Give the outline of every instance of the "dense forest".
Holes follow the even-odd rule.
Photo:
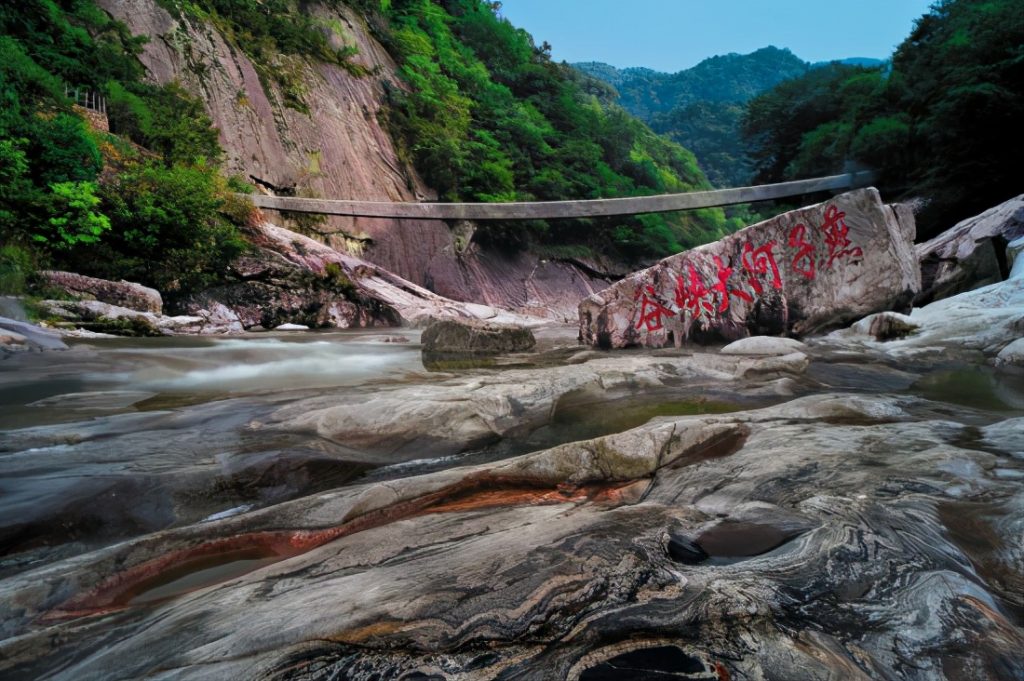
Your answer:
[[[1024,11],[1019,0],[943,0],[917,22],[910,36],[896,49],[890,68],[866,68],[835,64],[782,83],[751,101],[742,123],[759,181],[770,182],[842,171],[855,163],[879,171],[881,187],[890,197],[916,197],[926,201],[918,217],[919,238],[930,236],[960,220],[1021,192],[1019,156],[1024,147]]]
[[[655,131],[693,151],[701,168],[713,185],[719,187],[747,185],[754,171],[740,132],[746,101],[785,80],[803,75],[811,66],[787,50],[769,46],[746,55],[732,54],[710,57],[691,68],[672,74],[641,68],[620,69],[598,62],[576,63],[573,67],[612,86],[617,94],[613,100],[646,122]]]
[[[174,85],[157,86],[147,82],[137,56],[146,39],[132,35],[88,0],[28,0],[0,6],[0,237],[0,288],[16,292],[24,286],[26,276],[37,266],[59,266],[94,274],[143,282],[172,294],[200,288],[218,279],[229,261],[245,248],[240,229],[251,218],[251,205],[234,197],[244,186],[218,172],[222,151],[201,102]],[[85,123],[70,86],[106,97],[111,134],[96,130]]]
[[[488,201],[586,199],[685,191],[709,187],[691,152],[660,137],[621,108],[604,103],[594,84],[566,65],[553,62],[546,47],[537,47],[528,32],[514,27],[496,11],[500,4],[473,0],[394,0],[385,3],[363,2],[363,10],[384,20],[372,21],[379,38],[401,64],[400,73],[411,86],[410,90],[389,89],[389,125],[395,137],[430,186],[448,200]],[[482,225],[482,239],[497,246],[567,249],[608,253],[629,260],[659,256],[714,239],[741,225],[738,221],[728,222],[720,209],[710,209],[684,214],[596,220]]]
[[[174,84],[158,86],[148,82],[137,57],[148,38],[134,35],[88,0],[32,0],[0,9],[0,225],[2,286],[16,291],[34,266],[51,266],[146,283],[172,295],[194,291],[215,282],[231,259],[245,248],[244,229],[252,211],[233,194],[248,188],[219,170],[223,152],[201,102]],[[407,88],[387,87],[386,122],[406,158],[445,200],[487,201],[592,198],[683,191],[709,186],[690,152],[658,136],[624,110],[602,102],[600,88],[568,67],[551,61],[547,49],[497,15],[497,4],[471,0],[352,0],[398,63]],[[173,15],[203,21],[251,57],[265,86],[279,86],[286,106],[304,113],[302,73],[279,55],[338,65],[358,77],[373,77],[351,60],[356,48],[332,48],[326,25],[293,0],[158,0]],[[607,253],[625,261],[658,257],[717,238],[740,225],[716,208],[687,214],[568,222],[486,225],[477,238],[494,247],[577,254]],[[87,126],[69,88],[106,97],[110,134]]]

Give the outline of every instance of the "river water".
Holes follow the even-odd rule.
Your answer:
[[[670,385],[631,394],[599,406],[584,394],[563,398],[547,423],[516,438],[501,440],[446,456],[388,460],[312,432],[268,430],[259,427],[283,408],[315,398],[329,402],[332,395],[370,399],[385,387],[435,385],[453,375],[430,370],[422,363],[417,331],[403,331],[399,338],[367,332],[257,334],[227,338],[96,339],[73,341],[70,352],[24,353],[0,363],[0,580],[164,530],[212,523],[330,490],[502,459],[563,443],[619,432],[661,416],[726,413],[782,403],[794,395],[751,394],[705,384],[696,399]],[[1024,414],[1024,378],[957,361],[918,367],[881,366],[835,356],[813,364],[794,391],[797,396],[817,391],[914,395],[934,402],[974,429]],[[167,573],[155,586],[134,593],[133,605],[159,602],[280,560],[281,556],[242,549],[210,564],[192,563],[186,574]],[[456,374],[488,378],[510,367],[558,366],[578,351],[570,328],[543,337],[539,354],[509,359],[503,365],[461,369]],[[941,510],[954,537],[983,557],[993,552],[983,533],[961,510],[991,509],[998,499],[983,504],[947,505]],[[1005,480],[1024,480],[1024,465],[1004,457],[992,474]],[[1021,577],[1001,575],[1006,565],[983,566],[978,571],[993,570],[1012,584]],[[1002,597],[1002,606],[1020,625],[1018,606]]]

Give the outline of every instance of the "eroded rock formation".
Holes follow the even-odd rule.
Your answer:
[[[784,214],[749,227],[719,241],[667,258],[580,303],[580,338],[585,343],[610,349],[638,345],[659,347],[688,341],[707,342],[738,339],[750,335],[804,335],[839,325],[875,311],[906,308],[920,287],[920,274],[913,254],[914,222],[909,208],[884,206],[876,190],[866,189],[842,194],[826,202]]]
[[[920,305],[1004,280],[1010,274],[1008,244],[1024,236],[1024,194],[963,221],[929,241],[919,244],[915,248],[922,270],[922,289],[914,303]]]

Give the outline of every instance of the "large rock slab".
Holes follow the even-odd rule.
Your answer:
[[[751,226],[717,242],[670,257],[584,300],[580,306],[580,337],[583,342],[605,348],[636,346],[660,347],[690,340],[703,343],[729,341],[753,335],[803,335],[836,326],[880,310],[905,308],[920,288],[920,274],[913,250],[913,215],[907,208],[885,206],[874,188],[840,194],[829,201],[787,213]]]
[[[503,353],[528,351],[536,345],[536,340],[530,328],[507,325],[500,325],[477,321],[451,319],[438,321],[431,324],[424,330],[421,340],[424,353],[490,355]]]
[[[1009,271],[1007,244],[1024,236],[1024,193],[973,217],[966,219],[929,241],[915,246],[921,265],[923,286],[914,304],[921,305],[1006,279]]]
[[[125,281],[111,281],[65,271],[44,271],[39,273],[40,277],[50,285],[58,288],[78,299],[93,300],[135,310],[157,314],[161,314],[163,310],[163,301],[160,293],[156,290],[137,283]]]
[[[1019,482],[1007,477],[1021,466],[1002,445],[977,447],[978,429],[938,415],[930,404],[909,396],[825,393],[762,410],[658,419],[623,433],[561,445],[509,459],[400,479],[364,482],[229,517],[163,530],[0,580],[0,674],[13,678],[107,679],[114,668],[119,678],[406,679],[517,679],[680,678],[679,669],[696,679],[904,679],[1019,678],[1024,671],[1021,609],[1022,499]],[[158,598],[154,588],[184,574],[196,580]],[[1005,442],[1006,429],[985,429],[986,442]],[[213,564],[222,571],[205,579],[198,572]]]

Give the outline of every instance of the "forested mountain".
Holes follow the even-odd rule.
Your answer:
[[[746,55],[731,54],[712,57],[687,70],[669,74],[642,68],[617,69],[604,63],[575,63],[576,68],[615,87],[619,94],[618,102],[629,111],[642,118],[656,131],[692,150],[712,184],[722,187],[748,184],[753,167],[746,156],[739,130],[744,102],[784,80],[804,74],[810,66],[788,51],[770,46]]]
[[[363,0],[364,11],[384,19],[370,23],[401,65],[400,73],[411,86],[410,91],[391,89],[389,121],[392,131],[429,184],[446,198],[476,201],[582,199],[683,191],[709,186],[691,152],[652,133],[650,129],[622,108],[604,103],[587,79],[570,67],[553,62],[545,49],[538,48],[530,35],[497,15],[497,4],[473,0],[393,0],[379,4]],[[577,223],[487,224],[485,236],[497,244],[530,241],[578,246],[629,256],[652,256],[717,238],[730,228],[719,209],[687,215],[651,215],[622,220],[591,220],[584,230]]]
[[[735,53],[710,57],[691,68],[671,74],[638,67],[622,69],[598,62],[575,63],[574,67],[614,86],[619,93],[619,103],[628,111],[646,120],[659,113],[701,102],[743,102],[786,79],[804,74],[809,65],[788,50],[769,46],[745,55]]]
[[[855,162],[879,170],[882,187],[892,195],[915,196],[928,201],[918,218],[919,238],[927,236],[1021,191],[1019,155],[1024,147],[1024,14],[1019,0],[942,0],[917,22],[910,36],[896,49],[890,69],[833,65],[780,84],[750,102],[743,127],[756,163],[757,181],[777,181],[837,171]]]
[[[103,0],[30,0],[0,5],[0,231],[7,271],[24,271],[34,265],[63,267],[107,277],[123,277],[183,294],[215,282],[229,260],[246,248],[243,237],[251,211],[231,194],[245,185],[229,178],[224,158],[239,159],[239,149],[223,149],[224,134],[211,125],[207,97],[211,66],[191,50],[195,41],[212,36],[250,59],[273,109],[265,113],[281,131],[295,115],[311,116],[309,93],[320,88],[322,64],[345,71],[347,78],[373,80],[386,99],[379,115],[401,155],[442,199],[474,201],[582,199],[684,191],[709,187],[691,152],[664,139],[620,107],[607,104],[607,93],[571,68],[553,62],[546,50],[498,14],[499,4],[475,0],[326,0],[317,4],[290,0],[156,0],[180,26],[174,45],[199,84],[191,94],[173,81],[159,86],[137,59],[151,35],[135,35],[103,10]],[[487,224],[478,229],[476,240],[499,249],[560,249],[607,254],[624,261],[651,259],[720,237],[733,227],[719,209],[682,214],[561,223]],[[360,64],[346,21],[364,23],[397,65],[397,76],[388,78]],[[88,126],[69,88],[106,98],[110,132]],[[252,115],[247,92],[241,90],[231,103],[233,121]],[[311,150],[334,144],[334,140],[305,140]],[[310,150],[312,174],[317,172],[316,152]]]

